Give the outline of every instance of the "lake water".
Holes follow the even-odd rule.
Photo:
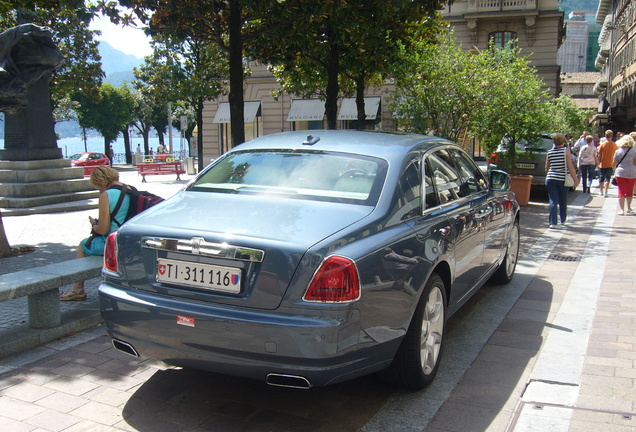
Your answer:
[[[63,157],[67,158],[74,154],[87,151],[91,152],[104,152],[104,139],[101,137],[88,137],[84,144],[84,139],[79,137],[73,138],[68,138],[58,139],[58,146],[62,151]],[[112,143],[113,149],[115,154],[114,163],[125,163],[125,154],[124,141],[123,137],[120,137]],[[143,138],[139,137],[131,137],[131,150],[134,155],[139,143],[143,150]],[[158,137],[149,137],[149,145],[155,152],[159,142]],[[176,138],[173,134],[173,148],[178,150],[180,146],[180,139],[177,134]],[[4,140],[0,140],[0,146],[4,149]],[[166,145],[168,145],[168,137],[165,138]]]

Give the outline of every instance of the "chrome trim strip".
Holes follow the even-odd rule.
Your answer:
[[[194,237],[190,239],[180,239],[153,237],[142,237],[141,242],[141,246],[145,248],[151,249],[186,253],[198,255],[252,262],[262,262],[264,258],[264,251],[250,248],[245,248],[226,244],[207,242],[202,237]]]

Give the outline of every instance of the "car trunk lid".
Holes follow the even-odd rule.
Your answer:
[[[120,258],[129,283],[136,288],[199,301],[220,303],[267,309],[276,308],[280,303],[303,255],[314,244],[368,215],[374,208],[367,206],[251,195],[248,200],[242,195],[193,192],[181,192],[166,203],[153,207],[137,218],[130,220],[121,230],[119,236]]]

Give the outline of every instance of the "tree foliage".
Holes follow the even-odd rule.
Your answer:
[[[587,119],[586,113],[576,106],[575,102],[570,96],[561,94],[556,98],[551,101],[551,106],[552,112],[549,118],[552,123],[549,130],[561,132],[573,136],[579,136],[585,127]]]
[[[215,99],[224,93],[229,73],[226,53],[218,49],[217,45],[190,37],[180,38],[175,38],[168,34],[158,34],[153,37],[153,55],[146,58],[145,64],[134,72],[137,79],[133,84],[154,99],[156,104],[162,106],[157,111],[157,118],[166,113],[168,103],[183,101],[192,107],[196,114],[195,122],[190,122],[194,128],[194,124],[202,125],[203,120],[203,109],[205,101]],[[197,144],[199,156],[203,154],[203,135],[198,133]],[[199,158],[199,168],[203,169],[203,159]]]
[[[336,126],[338,98],[343,94],[356,94],[359,124],[364,124],[364,113],[363,90],[370,85],[379,84],[396,60],[400,46],[408,45],[412,39],[424,40],[431,36],[438,25],[436,10],[441,8],[442,2],[435,1],[373,0],[326,0],[319,2],[308,0],[286,0],[288,1],[257,2],[259,20],[251,24],[264,35],[246,48],[251,56],[271,65],[285,92],[306,96],[317,95],[324,98],[328,127],[333,130]]]
[[[457,142],[460,134],[470,127],[472,114],[479,102],[475,100],[478,88],[483,72],[476,57],[463,51],[462,47],[456,44],[452,32],[440,34],[439,44],[418,43],[411,47],[401,47],[401,63],[395,68],[397,85],[395,94],[396,106],[395,112],[399,128],[425,134],[430,132]]]
[[[407,128],[422,133],[433,131],[438,135],[456,141],[463,131],[478,138],[487,153],[494,151],[504,138],[507,150],[500,158],[501,165],[511,167],[510,161],[516,158],[517,143],[524,141],[531,144],[538,140],[542,133],[561,131],[571,127],[582,126],[581,117],[564,96],[554,101],[544,88],[544,84],[526,58],[522,56],[520,50],[512,45],[506,49],[491,48],[481,51],[475,50],[465,51],[455,41],[454,36],[450,33],[440,39],[440,44],[436,46],[420,46],[413,51],[404,51],[405,59],[404,68],[397,78],[396,111],[400,120]]]
[[[243,60],[245,40],[251,40],[256,36],[252,34],[249,24],[253,19],[250,6],[257,2],[234,0],[219,1],[197,0],[168,0],[160,2],[153,0],[127,0],[118,2],[129,9],[130,13],[148,25],[148,33],[169,36],[174,42],[190,40],[203,44],[214,45],[226,54],[229,73],[229,96],[231,121],[231,132],[233,145],[237,145],[245,141],[244,119],[243,80],[244,75]],[[101,7],[116,19],[125,19],[126,15],[118,11],[115,2],[99,1]]]
[[[98,92],[93,94],[88,94],[78,91],[72,95],[72,99],[78,103],[76,110],[80,126],[84,128],[91,128],[97,130],[104,138],[104,153],[109,155],[109,147],[112,142],[116,140],[119,134],[132,120],[132,113],[135,103],[128,89],[124,88],[115,88],[110,84],[106,83],[101,85]]]

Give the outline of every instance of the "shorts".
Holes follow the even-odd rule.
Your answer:
[[[106,240],[106,236],[94,236],[90,245],[91,246],[86,246],[86,241],[87,243],[88,238],[81,240],[80,244],[85,255],[86,256],[104,256],[104,251]]]
[[[618,197],[632,197],[634,186],[636,182],[636,178],[631,178],[615,177],[617,182],[618,190]]]
[[[614,168],[611,167],[607,168],[600,168],[599,171],[599,182],[608,182],[610,181],[613,174],[613,169]]]

